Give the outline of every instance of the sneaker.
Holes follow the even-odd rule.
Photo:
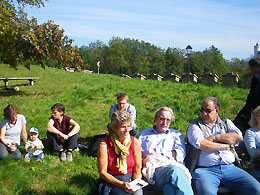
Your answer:
[[[72,162],[73,161],[72,152],[73,151],[68,151],[67,154],[67,158],[68,162]]]
[[[24,161],[25,162],[29,163],[31,161],[27,158],[25,158]]]
[[[60,159],[62,162],[66,161],[66,152],[64,151],[62,151],[60,155]]]
[[[42,160],[41,159],[37,159],[36,162],[42,162]]]

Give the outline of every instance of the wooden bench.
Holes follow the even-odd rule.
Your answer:
[[[34,83],[34,80],[39,79],[41,78],[39,77],[23,77],[19,78],[0,78],[0,80],[3,80],[6,88],[7,86],[8,88],[8,81],[11,80],[28,80],[31,86],[32,85],[33,87]]]

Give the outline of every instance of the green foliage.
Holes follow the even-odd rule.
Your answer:
[[[236,58],[232,58],[229,62],[228,60],[228,63],[230,67],[230,69],[231,71],[240,75],[240,77],[250,72],[249,69],[248,63],[247,61]]]
[[[97,72],[96,62],[101,61],[101,73],[118,74],[127,74],[132,75],[138,73],[146,75],[154,73],[162,75],[173,73],[181,75],[185,73],[190,72],[197,74],[211,73],[218,74],[219,76],[230,71],[238,72],[238,69],[234,68],[233,64],[225,60],[220,50],[213,46],[210,47],[201,52],[192,52],[187,59],[185,51],[177,48],[172,48],[162,49],[146,42],[128,38],[122,39],[118,37],[113,37],[107,45],[99,41],[92,43],[88,46],[82,46],[79,50],[85,64],[87,64],[89,69]],[[244,73],[243,68],[239,73]]]
[[[191,119],[198,117],[201,101],[208,96],[215,96],[219,99],[221,107],[220,114],[231,119],[233,119],[244,104],[248,91],[243,89],[235,88],[226,88],[219,86],[213,87],[209,87],[201,85],[174,83],[167,81],[162,82],[151,80],[142,81],[137,79],[127,79],[112,75],[98,74],[87,74],[78,72],[72,73],[53,68],[48,67],[44,70],[35,65],[31,65],[31,71],[22,66],[18,66],[18,71],[8,67],[7,65],[0,65],[0,77],[40,77],[33,86],[24,85],[27,81],[10,81],[8,85],[16,85],[20,87],[20,91],[16,91],[4,90],[4,83],[0,84],[0,113],[10,103],[14,104],[20,107],[21,113],[25,115],[27,122],[27,130],[32,127],[37,127],[40,133],[40,137],[46,145],[46,124],[51,114],[50,107],[55,103],[60,102],[64,104],[66,108],[66,114],[79,123],[81,127],[79,140],[90,143],[92,136],[107,132],[106,126],[108,122],[108,114],[110,106],[116,102],[116,94],[123,92],[129,93],[130,98],[129,102],[136,106],[137,112],[137,124],[140,130],[152,127],[154,114],[155,110],[162,106],[169,106],[175,111],[176,119],[171,126],[185,134],[188,125]],[[74,159],[73,163],[61,163],[58,158],[57,154],[49,153],[46,147],[45,156],[43,163],[37,163],[33,161],[29,164],[24,163],[23,159],[14,162],[10,159],[6,159],[0,162],[0,194],[78,194],[89,194],[91,188],[98,177],[98,173],[96,163],[96,158],[89,157],[85,151],[73,153]],[[24,155],[24,146],[22,150]]]
[[[15,7],[15,1],[1,0],[0,3],[0,61],[3,63],[10,64],[14,68],[18,67],[18,63],[23,63],[25,67],[30,68],[30,64],[33,63],[41,64],[42,67],[45,67],[44,62],[55,62],[57,67],[62,66],[75,67],[79,69],[83,66],[83,62],[78,52],[77,48],[72,47],[73,40],[64,35],[64,30],[57,25],[50,21],[39,25],[36,18],[29,20],[24,12],[22,7]],[[43,0],[17,0],[18,4],[23,6],[27,5],[39,7],[44,6]]]

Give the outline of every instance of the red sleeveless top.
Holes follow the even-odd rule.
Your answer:
[[[106,143],[107,147],[108,161],[108,165],[107,172],[111,174],[112,175],[124,175],[123,173],[119,172],[117,166],[116,168],[117,155],[115,152],[115,148],[111,139],[110,136],[107,136],[104,140]],[[131,136],[131,144],[129,148],[129,154],[127,157],[127,174],[133,173],[133,169],[135,165],[134,154],[134,137]]]

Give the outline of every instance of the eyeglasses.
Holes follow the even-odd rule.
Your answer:
[[[161,118],[159,118],[160,121],[164,122],[164,121],[168,123],[171,122],[171,119]]]
[[[205,109],[201,108],[200,111],[200,113],[207,112],[205,113],[209,114],[216,109],[216,108],[212,110],[208,109]]]

